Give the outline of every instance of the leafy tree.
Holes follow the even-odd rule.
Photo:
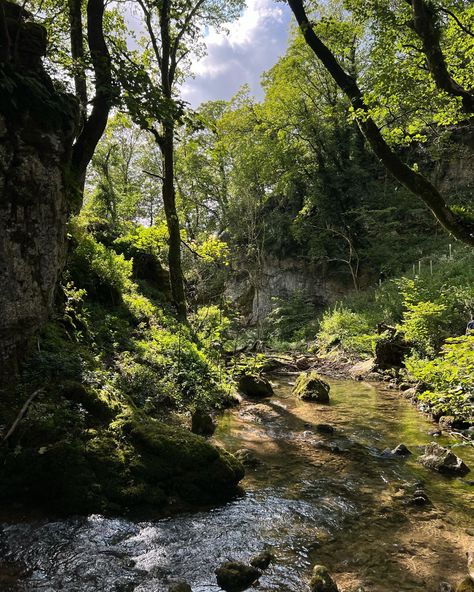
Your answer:
[[[384,34],[391,33],[392,41],[400,39],[398,32],[401,25],[401,43],[396,43],[394,55],[397,59],[397,67],[390,71],[382,69],[378,80],[384,82],[387,88],[399,73],[398,64],[408,64],[408,68],[402,71],[413,86],[418,83],[413,72],[419,74],[419,53],[424,55],[422,66],[426,70],[424,78],[425,85],[432,81],[440,101],[447,98],[452,99],[449,108],[456,112],[456,120],[472,116],[473,78],[472,61],[468,61],[474,42],[468,25],[460,27],[465,18],[468,23],[472,17],[472,7],[462,2],[428,2],[424,0],[412,0],[406,3],[394,3],[384,0],[375,3],[359,2],[355,1],[346,3],[369,25],[376,44],[383,41],[383,48],[391,47]],[[338,60],[324,29],[326,22],[310,7],[316,20],[314,24],[308,17],[303,0],[288,0],[306,42],[350,101],[356,121],[375,154],[394,177],[425,203],[437,219],[453,236],[467,244],[474,245],[474,225],[471,217],[462,210],[449,205],[444,197],[428,178],[402,160],[381,131],[383,110],[371,108],[371,95],[373,103],[374,89],[369,87],[366,92],[364,83],[371,80],[355,76]],[[389,112],[394,98],[398,100],[399,95],[386,93],[385,111]],[[439,13],[455,15],[451,21],[439,18]],[[404,43],[404,33],[410,37],[410,43]],[[377,69],[379,65],[375,59],[372,67]],[[461,74],[464,66],[467,71]]]
[[[186,0],[182,2],[167,0],[160,2],[153,0],[139,0],[146,37],[142,44],[143,50],[131,53],[122,47],[121,64],[118,71],[124,90],[124,101],[133,120],[152,135],[162,154],[162,197],[169,233],[169,265],[172,294],[179,317],[186,320],[186,304],[181,265],[181,236],[176,203],[174,154],[176,126],[183,122],[185,112],[184,103],[177,98],[177,86],[184,73],[186,61],[198,42],[202,27],[219,24],[236,15],[240,4],[236,2],[225,2],[217,0]]]

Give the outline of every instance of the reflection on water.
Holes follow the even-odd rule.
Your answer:
[[[246,561],[265,547],[272,547],[277,559],[261,579],[259,591],[303,591],[312,563],[325,562],[335,575],[343,592],[362,590],[393,592],[400,590],[436,590],[440,580],[462,573],[462,550],[474,540],[474,497],[472,484],[459,479],[450,480],[422,469],[415,461],[422,445],[433,439],[427,434],[432,425],[396,394],[378,391],[368,384],[332,381],[332,402],[328,407],[292,400],[287,379],[276,383],[277,396],[265,402],[246,402],[240,409],[227,412],[221,422],[215,439],[231,451],[247,447],[262,462],[248,474],[244,483],[246,494],[222,507],[148,523],[94,516],[66,520],[3,524],[0,531],[0,583],[4,581],[2,590],[88,592],[164,592],[172,581],[187,580],[195,592],[217,591],[213,569],[228,558]],[[434,504],[423,510],[409,506],[410,491],[421,481]],[[409,459],[387,458],[381,451],[403,442],[415,453]],[[474,468],[474,448],[466,446],[455,451]],[[334,426],[334,434],[321,433],[318,423]],[[17,568],[24,569],[19,584]]]

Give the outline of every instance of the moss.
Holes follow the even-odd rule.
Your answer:
[[[313,401],[321,403],[329,403],[329,395],[330,387],[319,375],[316,371],[312,371],[299,375],[292,393],[297,397],[303,400]]]
[[[88,397],[87,406],[97,419],[95,428],[88,428],[84,412],[81,419],[77,414],[76,401],[51,396],[34,404],[32,411],[10,449],[4,449],[1,454],[0,473],[0,499],[38,505],[59,513],[80,512],[129,513],[150,505],[155,512],[164,509],[170,497],[192,504],[212,503],[227,499],[234,493],[243,473],[242,465],[231,455],[211,445],[202,438],[183,429],[168,426],[122,404],[122,413],[110,423],[103,422],[110,410],[99,398],[94,399],[94,391],[80,388],[81,385],[69,385],[65,392],[70,397]]]

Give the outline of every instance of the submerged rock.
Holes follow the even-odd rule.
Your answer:
[[[250,565],[256,568],[263,570],[267,569],[270,564],[274,559],[274,556],[272,552],[268,550],[265,550],[260,553],[251,559]]]
[[[334,427],[328,424],[316,424],[315,428],[317,432],[322,434],[333,435],[336,431]]]
[[[196,434],[203,436],[212,436],[216,428],[216,426],[210,414],[198,408],[192,415],[192,424],[191,431]]]
[[[316,371],[312,371],[300,375],[297,380],[293,389],[293,394],[303,401],[311,401],[321,403],[329,403],[329,394],[330,388],[329,384],[322,380]]]
[[[184,582],[180,582],[170,586],[169,591],[170,592],[192,592],[192,588],[191,587],[188,583]]]
[[[326,567],[321,565],[316,565],[313,569],[312,576],[310,582],[310,588],[311,592],[338,592],[338,588],[336,584],[329,573]]]
[[[242,592],[248,588],[259,579],[262,574],[260,570],[252,566],[249,566],[239,562],[226,562],[216,569],[215,572],[218,585],[227,592]]]
[[[274,392],[272,386],[268,380],[263,377],[245,374],[238,379],[238,389],[245,395],[252,397],[259,397],[264,398],[273,396]]]
[[[458,457],[454,453],[434,442],[426,446],[424,455],[419,457],[419,461],[426,467],[437,471],[444,474],[458,475],[462,476],[466,474],[470,471],[469,467]]]
[[[244,466],[249,467],[258,467],[261,463],[260,459],[256,457],[253,451],[249,449],[243,448],[236,451],[234,455]]]
[[[393,455],[400,456],[407,456],[412,454],[410,450],[407,447],[407,446],[402,443],[401,443],[395,447],[391,452]]]

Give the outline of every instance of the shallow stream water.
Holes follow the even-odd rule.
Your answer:
[[[330,569],[342,592],[392,592],[415,591],[438,592],[440,581],[454,582],[466,573],[465,551],[474,548],[474,460],[474,447],[427,434],[435,427],[398,394],[357,381],[331,381],[331,405],[300,402],[291,397],[290,378],[274,381],[276,396],[266,401],[246,401],[240,408],[224,413],[214,440],[231,451],[243,448],[251,450],[259,463],[246,471],[243,495],[220,507],[150,522],[138,522],[94,516],[55,521],[49,520],[6,522],[0,525],[0,592],[165,592],[173,581],[187,581],[195,592],[217,592],[214,569],[226,559],[246,561],[266,547],[275,553],[275,561],[260,580],[257,591],[305,592],[312,564],[323,563]],[[426,470],[416,462],[424,444],[434,440],[451,447],[473,470],[465,479],[451,479]],[[414,454],[406,458],[384,456],[383,450],[403,442]],[[422,487],[432,502],[422,508],[411,503],[415,489]],[[334,434],[322,434],[317,424],[330,424],[335,430]]]

